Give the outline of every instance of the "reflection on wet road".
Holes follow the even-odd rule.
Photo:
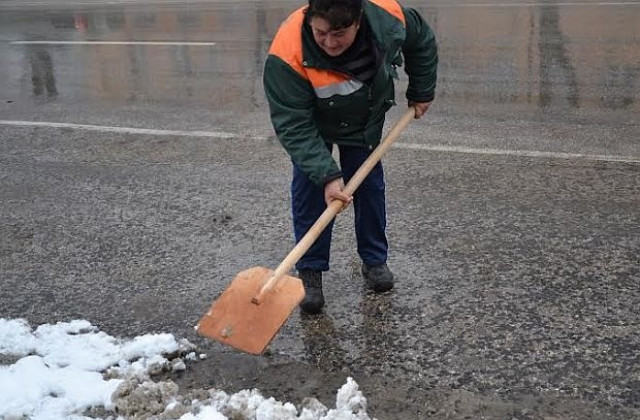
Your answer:
[[[192,9],[161,7],[159,11],[138,7],[116,7],[93,10],[64,10],[2,13],[2,40],[11,41],[4,55],[12,57],[3,66],[9,82],[5,91],[15,98],[27,94],[21,81],[35,72],[29,65],[33,57],[47,57],[49,78],[60,86],[58,101],[77,101],[117,103],[141,103],[165,101],[206,105],[215,109],[248,107],[261,100],[261,92],[256,92],[269,36],[266,25],[268,11],[246,5],[222,10],[213,5],[212,9],[197,7]],[[272,26],[283,17],[285,10],[271,11]],[[41,41],[34,45],[20,41]],[[74,44],[60,44],[61,40]]]
[[[577,108],[619,108],[638,112],[640,37],[640,8],[639,4],[574,3],[550,2],[516,7],[480,7],[461,9],[422,9],[431,16],[438,33],[444,56],[443,71],[445,85],[441,87],[445,92],[477,106],[494,103],[519,105],[526,104],[530,107]]]
[[[277,5],[267,2],[242,2],[232,6],[216,3],[181,6],[123,6],[2,12],[0,38],[8,44],[3,46],[2,87],[5,96],[14,99],[34,95],[58,96],[58,101],[104,101],[112,104],[167,101],[210,106],[212,110],[264,107],[260,83],[262,65],[270,39],[294,2]],[[613,109],[639,113],[640,77],[640,5],[604,3],[478,4],[474,7],[454,7],[452,3],[416,7],[427,17],[437,33],[442,54],[439,100],[458,106],[512,105],[525,108],[572,108]],[[26,89],[24,80],[32,80],[32,89]],[[24,41],[41,41],[36,45],[20,43]],[[60,45],[59,41],[74,42],[70,45]],[[129,45],[117,44],[138,41]]]

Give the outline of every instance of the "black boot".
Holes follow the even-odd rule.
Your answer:
[[[394,285],[394,277],[386,263],[379,265],[371,266],[364,264],[362,266],[362,274],[368,286],[377,293],[385,292],[392,289]]]
[[[300,304],[301,309],[305,312],[311,314],[315,314],[320,313],[325,303],[322,288],[322,271],[305,270],[301,270],[297,273],[303,283],[305,291],[305,296],[303,300]]]

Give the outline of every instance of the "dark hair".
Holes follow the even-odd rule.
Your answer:
[[[332,30],[337,30],[349,27],[357,21],[361,16],[363,5],[363,0],[309,0],[309,6],[306,12],[308,22],[314,17],[322,18],[328,22]]]

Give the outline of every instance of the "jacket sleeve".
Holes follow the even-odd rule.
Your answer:
[[[406,96],[408,100],[418,102],[429,102],[434,100],[437,77],[438,56],[436,39],[433,30],[419,14],[416,10],[409,8],[403,8],[406,22],[406,37],[402,49],[405,60],[405,71],[409,77],[409,85],[406,92]]]
[[[269,55],[266,60],[263,78],[265,93],[269,105],[271,121],[277,136],[279,140],[296,165],[319,187],[323,187],[327,182],[342,177],[341,172],[319,132],[315,124],[313,114],[315,96],[311,84],[301,76],[286,63],[275,55]]]

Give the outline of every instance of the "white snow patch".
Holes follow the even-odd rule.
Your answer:
[[[161,415],[169,420],[175,411],[175,420],[221,420],[228,419],[283,420],[371,420],[366,412],[367,401],[351,377],[338,391],[335,409],[330,410],[314,398],[306,398],[300,409],[287,402],[283,403],[271,398],[264,398],[258,389],[246,390],[230,395],[221,390],[213,389],[205,392],[208,398],[190,401],[178,395],[178,387],[172,382],[153,383],[149,375],[165,370],[179,371],[186,368],[184,360],[191,362],[205,358],[204,353],[197,356],[192,345],[186,340],[176,341],[172,334],[148,334],[129,340],[117,339],[101,331],[95,326],[84,320],[42,325],[33,330],[25,319],[0,319],[0,355],[18,357],[18,361],[11,365],[0,365],[0,419],[63,420],[90,420],[82,414],[89,408],[101,408],[110,413],[108,419],[125,419],[114,410],[129,410],[137,416],[142,414]],[[171,362],[163,356],[180,355]],[[157,411],[143,413],[135,410],[151,410]]]

